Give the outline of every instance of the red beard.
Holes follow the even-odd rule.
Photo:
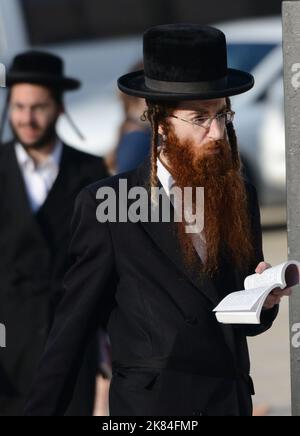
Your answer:
[[[204,213],[204,233],[206,241],[206,259],[203,266],[205,272],[212,274],[218,271],[220,264],[220,257],[225,246],[226,251],[234,265],[242,269],[247,269],[253,261],[254,249],[252,244],[245,186],[241,175],[239,161],[233,161],[230,143],[226,140],[209,143],[195,151],[190,141],[180,142],[175,134],[171,130],[163,147],[163,154],[167,158],[170,171],[176,183],[180,188],[191,187],[204,187],[205,208]],[[178,235],[185,263],[189,267],[200,260],[194,248],[190,235],[186,233],[185,223],[178,223]],[[207,154],[209,150],[219,145],[221,149],[218,154]]]

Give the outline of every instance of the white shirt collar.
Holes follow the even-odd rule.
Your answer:
[[[33,160],[20,143],[16,143],[15,150],[18,162],[22,169],[28,169],[32,171],[41,169],[45,167],[52,167],[56,169],[59,168],[63,150],[63,143],[58,138],[53,149],[46,161],[42,164],[37,167],[36,166]]]
[[[175,183],[175,180],[167,169],[162,163],[158,157],[157,162],[157,175],[168,197],[170,197],[170,192]]]

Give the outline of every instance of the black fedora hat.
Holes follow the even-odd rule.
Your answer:
[[[144,33],[144,70],[127,74],[118,79],[118,86],[120,90],[127,94],[151,100],[173,100],[212,99],[238,95],[250,90],[254,85],[254,79],[252,75],[243,71],[228,68],[226,38],[223,32],[213,27],[190,24],[172,24],[152,27]]]
[[[64,76],[64,64],[62,59],[55,55],[43,52],[35,51],[29,51],[20,54],[15,57],[7,73],[6,82],[7,86],[10,87],[19,83],[26,83],[37,84],[52,87],[66,91],[76,90],[81,86],[80,81],[70,78]]]

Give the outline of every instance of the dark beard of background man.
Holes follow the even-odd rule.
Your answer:
[[[32,149],[39,150],[52,143],[54,143],[57,137],[56,130],[56,126],[57,120],[55,120],[48,126],[42,135],[40,139],[35,142],[28,144],[24,143],[19,136],[16,129],[14,127],[11,122],[10,125],[11,129],[15,139],[18,142],[26,149]],[[38,126],[33,123],[28,126],[29,127],[34,128],[38,128]],[[26,127],[24,124],[22,127]]]
[[[245,188],[240,169],[234,165],[230,145],[227,139],[207,144],[196,151],[189,140],[180,141],[174,132],[171,126],[169,126],[163,146],[163,153],[167,158],[170,169],[177,186],[181,188],[188,187],[204,187],[204,231],[206,240],[207,258],[203,268],[207,273],[212,274],[218,270],[222,246],[225,245],[232,261],[241,269],[246,268],[253,261],[254,249],[251,241],[250,226],[247,208],[247,200]],[[185,223],[178,223],[178,235],[184,258],[187,267],[191,267],[197,259],[191,237],[185,230]],[[221,149],[220,153],[207,156],[203,156],[203,150],[208,149],[220,144]]]

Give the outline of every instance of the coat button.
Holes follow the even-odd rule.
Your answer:
[[[187,324],[191,325],[195,325],[199,322],[198,321],[197,317],[188,317],[190,318],[186,318],[185,320]]]

